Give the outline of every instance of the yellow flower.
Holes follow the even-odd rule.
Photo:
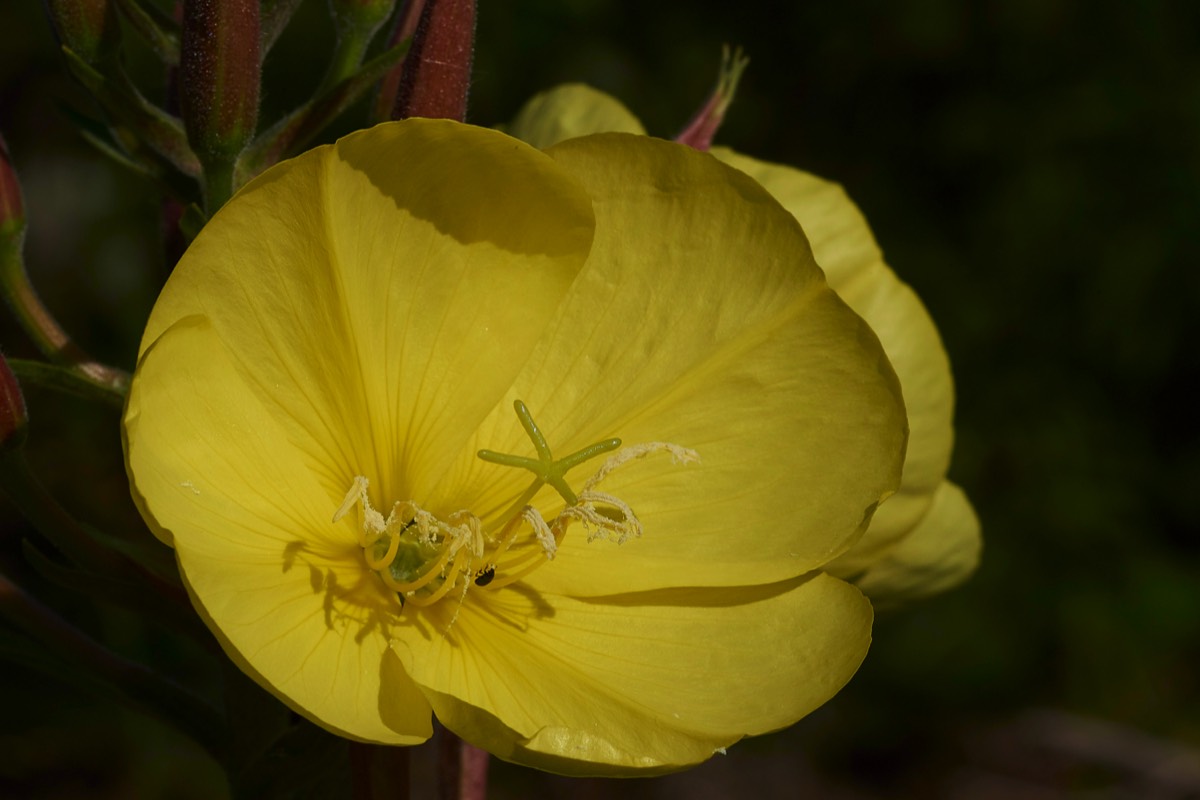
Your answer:
[[[853,580],[878,606],[941,592],[964,581],[977,567],[981,545],[979,522],[962,489],[945,479],[953,447],[953,384],[948,361],[932,319],[915,293],[887,266],[863,216],[838,185],[791,167],[759,161],[725,148],[713,148],[712,155],[753,178],[802,224],[818,264],[823,268],[830,286],[874,329],[901,381],[911,430],[900,491],[880,507],[864,536],[853,548],[825,568],[832,573]],[[646,134],[640,122],[617,99],[584,85],[570,84],[539,94],[525,105],[508,132],[542,149],[567,139],[605,131]]]
[[[340,735],[375,742],[413,745],[431,734],[431,710],[451,731],[503,758],[567,774],[660,773],[698,762],[742,737],[788,726],[830,698],[855,672],[869,643],[871,608],[856,588],[818,570],[856,541],[878,502],[898,486],[906,430],[898,383],[873,334],[827,287],[796,222],[752,180],[700,153],[644,137],[605,135],[569,142],[543,153],[500,133],[444,121],[414,120],[375,127],[280,165],[247,186],[205,227],[168,282],[149,319],[125,417],[126,460],[136,502],[156,535],[172,547],[197,609],[239,666],[295,710]]]

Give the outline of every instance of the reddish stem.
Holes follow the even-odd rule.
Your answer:
[[[487,790],[488,753],[464,741],[448,730],[443,730],[440,737],[438,752],[439,773],[440,777],[439,794],[440,800],[486,800]]]
[[[464,121],[470,82],[475,22],[475,0],[426,0],[404,68],[393,116],[398,119],[416,116]]]
[[[407,800],[410,796],[410,748],[375,745],[355,742],[349,744],[352,782],[352,797],[356,800]]]
[[[393,118],[393,113],[398,101],[399,91],[407,57],[386,74],[380,83],[379,92],[375,107],[375,120],[381,122]],[[426,0],[406,0],[400,13],[388,43],[389,48],[394,47],[414,36]]]

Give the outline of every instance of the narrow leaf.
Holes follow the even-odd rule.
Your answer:
[[[141,141],[168,160],[175,168],[187,175],[196,176],[200,173],[199,163],[188,145],[180,120],[147,101],[127,80],[115,82],[95,70],[67,47],[62,47],[69,70],[97,99],[111,115],[133,130]]]
[[[167,19],[155,9],[153,13],[136,0],[117,0],[118,9],[127,19],[132,27],[145,41],[166,66],[178,66],[180,53],[179,37],[171,20]]]
[[[238,165],[238,183],[244,183],[266,168],[301,149],[328,124],[357,101],[365,91],[405,57],[411,41],[405,41],[369,60],[352,76],[340,82],[318,98],[297,109],[267,130],[247,148]]]

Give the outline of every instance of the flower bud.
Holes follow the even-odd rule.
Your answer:
[[[74,52],[87,63],[93,66],[115,58],[120,45],[120,31],[114,3],[110,0],[45,0],[45,6],[60,43]]]
[[[189,144],[204,164],[233,162],[254,134],[257,124],[261,74],[259,0],[185,0],[183,10],[181,65],[181,109]]]
[[[409,53],[405,60],[403,75],[394,112],[395,118],[420,117],[443,118],[465,121],[473,52],[475,17],[475,0],[426,0]]]
[[[739,47],[731,56],[727,45],[723,50],[717,85],[705,103],[675,140],[702,152],[710,149],[713,140],[724,119],[726,113],[734,98],[741,76],[749,62]]]
[[[25,227],[25,217],[21,189],[11,162],[3,136],[0,134],[0,247],[3,247],[20,236]]]
[[[0,353],[0,451],[6,451],[20,447],[26,439],[28,420],[24,398],[17,380],[4,356]]]

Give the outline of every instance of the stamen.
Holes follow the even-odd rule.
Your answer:
[[[492,561],[495,568],[506,574],[532,561],[538,560],[542,562],[552,560],[557,550],[559,538],[536,510],[526,506],[521,514],[513,518],[506,526],[504,530],[508,535],[492,555]],[[515,541],[521,522],[527,522],[533,530],[540,549],[523,552],[506,562],[501,563],[500,559],[504,556]]]
[[[557,550],[557,541],[553,533],[540,514],[534,508],[526,507],[522,512],[521,516],[531,527],[538,542],[541,546],[548,561],[552,560]]]
[[[621,545],[630,538],[641,537],[643,529],[640,521],[630,506],[612,494],[590,491],[581,493],[581,504],[564,509],[561,516],[580,520],[588,531],[588,543],[592,542],[606,533],[607,537]],[[620,518],[615,517],[596,507],[597,502],[616,510]]]
[[[661,452],[668,452],[672,457],[672,463],[679,464],[697,463],[701,460],[697,451],[667,442],[649,442],[625,447],[607,459],[596,473],[583,484],[582,491],[586,492],[597,485],[618,468],[632,461]]]
[[[448,576],[439,588],[430,594],[425,596],[414,594],[408,594],[406,598],[419,606],[429,606],[441,599],[452,589],[457,582]],[[450,575],[457,577],[461,571],[470,571],[463,562],[470,559],[467,551],[460,548],[449,571]]]
[[[342,503],[335,512],[332,519],[334,523],[338,522],[364,497],[369,485],[368,479],[362,476],[356,476]]]
[[[539,565],[543,564],[548,560],[544,552],[534,551],[529,551],[506,562],[497,565],[497,570],[506,578],[505,582],[499,585],[505,585],[511,581],[513,575],[518,571],[530,564],[536,563]]]
[[[580,522],[586,530],[589,543],[602,536],[618,544],[642,535],[643,527],[631,505],[614,495],[595,488],[617,468],[653,453],[668,452],[677,464],[699,461],[696,451],[661,441],[622,448],[608,457],[576,494],[566,483],[565,474],[578,465],[621,446],[620,439],[607,439],[555,460],[549,446],[524,403],[518,400],[513,406],[538,455],[536,459],[484,450],[477,453],[484,461],[527,469],[534,474],[534,481],[501,518],[506,520],[495,538],[483,530],[479,518],[465,509],[449,515],[444,521],[409,501],[395,501],[386,519],[370,504],[368,478],[356,476],[332,519],[337,523],[358,506],[361,515],[357,533],[366,566],[378,573],[384,585],[399,596],[401,609],[409,602],[420,607],[431,606],[459,587],[459,606],[474,585],[492,592],[521,580],[554,558],[571,522]],[[567,503],[550,522],[529,503],[540,488],[547,484],[555,488]],[[521,532],[527,524],[531,535],[522,539]]]
[[[479,519],[469,512],[465,511],[459,511],[450,515],[449,520],[450,524],[459,527],[466,527],[470,540],[469,542],[472,554],[476,559],[483,556],[485,544]],[[462,542],[452,542],[452,546],[456,549],[462,546]]]
[[[384,556],[380,559],[373,559],[368,550],[372,548],[364,548],[364,556],[369,567],[374,570],[380,570],[389,566],[394,560],[398,551],[400,540],[400,535],[393,535],[390,539],[388,547]]]
[[[526,556],[516,559],[512,564],[504,565],[504,576],[494,580],[487,585],[486,589],[493,591],[506,587],[523,579],[537,569],[544,565],[549,559],[543,558],[541,554],[531,553]],[[562,519],[561,515],[555,522],[555,526]]]
[[[442,570],[453,555],[449,548],[445,548],[439,560],[415,581],[409,582],[398,581],[392,576],[389,563],[388,568],[377,570],[386,585],[394,591],[407,595],[412,599],[412,593],[426,586],[442,574]]]
[[[516,540],[520,524],[524,520],[519,515],[511,518],[505,525],[501,532],[498,545],[496,550],[493,554],[493,559],[497,559],[504,555]]]

